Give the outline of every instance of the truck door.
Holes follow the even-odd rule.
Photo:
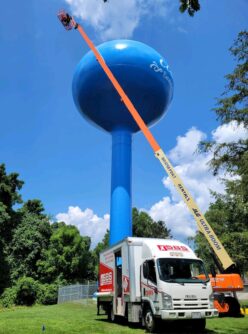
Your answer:
[[[123,271],[122,262],[122,254],[121,250],[118,250],[115,254],[115,289],[114,308],[114,313],[118,315],[124,315],[124,308],[123,292],[122,275],[122,269]]]
[[[157,279],[155,267],[155,261],[153,260],[148,260],[143,263],[142,268],[142,273],[141,278],[142,276],[141,283],[141,288],[142,296],[143,300],[148,300],[148,299],[153,302],[157,300],[158,295],[157,284]]]

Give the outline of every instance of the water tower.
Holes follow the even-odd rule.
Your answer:
[[[82,58],[75,71],[72,88],[74,101],[81,114],[90,122],[112,134],[112,157],[111,190],[110,231],[110,241],[111,245],[128,236],[132,236],[132,219],[131,186],[132,135],[140,130],[91,51]],[[142,43],[129,40],[115,40],[101,44],[97,48],[124,90],[147,125],[152,125],[162,117],[171,101],[173,93],[173,80],[166,61],[161,55],[152,48]]]

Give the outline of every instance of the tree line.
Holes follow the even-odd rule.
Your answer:
[[[95,249],[91,249],[91,239],[87,236],[81,236],[77,227],[60,222],[52,222],[49,216],[45,213],[42,202],[37,199],[22,202],[20,191],[24,183],[17,173],[7,173],[5,165],[1,163],[0,168],[0,287],[0,293],[5,304],[18,303],[31,304],[36,300],[45,304],[56,302],[57,288],[61,285],[80,283],[90,280],[98,280],[98,257],[101,250],[108,246],[109,230]],[[134,207],[133,212],[133,236],[153,237],[158,235],[164,238],[170,237],[170,232],[162,221],[155,222],[146,212],[140,212]],[[47,296],[43,295],[46,291]]]

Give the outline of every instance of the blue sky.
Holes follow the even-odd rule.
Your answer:
[[[76,66],[88,49],[78,32],[66,32],[55,17],[58,9],[65,8],[74,13],[93,41],[98,44],[108,40],[125,37],[146,43],[158,51],[167,59],[173,74],[175,86],[174,98],[166,116],[151,130],[183,177],[204,211],[210,200],[208,188],[223,190],[218,180],[213,178],[207,170],[206,163],[210,157],[202,155],[198,157],[193,154],[199,140],[207,136],[227,140],[238,133],[244,134],[244,129],[233,130],[227,127],[220,127],[211,108],[215,107],[215,99],[223,92],[225,83],[224,75],[231,72],[235,64],[228,50],[239,31],[247,28],[248,1],[242,0],[201,0],[202,10],[193,18],[178,12],[178,0],[128,0],[124,1],[112,0],[105,4],[100,0],[38,0],[20,1],[15,0],[1,3],[3,16],[0,25],[1,53],[0,91],[1,97],[0,140],[0,162],[6,163],[7,172],[18,172],[25,183],[22,192],[23,199],[40,198],[44,204],[47,213],[56,218],[65,220],[78,226],[83,234],[96,235],[94,243],[101,238],[107,225],[110,205],[110,181],[111,139],[109,135],[93,127],[80,116],[72,100],[71,87],[72,76]],[[193,233],[195,226],[164,174],[151,149],[140,133],[133,138],[133,206],[145,209],[156,219],[164,219],[173,232],[173,219],[179,226],[174,231],[174,236],[185,237]]]

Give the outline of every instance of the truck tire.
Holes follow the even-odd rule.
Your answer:
[[[206,319],[204,318],[202,319],[198,319],[192,320],[192,323],[193,329],[196,333],[200,333],[204,331],[206,326]]]
[[[108,320],[111,322],[115,322],[116,321],[116,317],[114,313],[113,306],[111,306],[108,311]]]
[[[240,307],[240,305],[237,299],[233,297],[229,296],[231,297],[225,297],[224,301],[228,304],[229,308],[228,312],[227,313],[228,316],[238,317],[241,316]]]
[[[147,307],[144,312],[144,324],[147,331],[147,332],[152,333],[154,333],[156,331],[157,325],[157,320],[154,316],[150,307]]]

